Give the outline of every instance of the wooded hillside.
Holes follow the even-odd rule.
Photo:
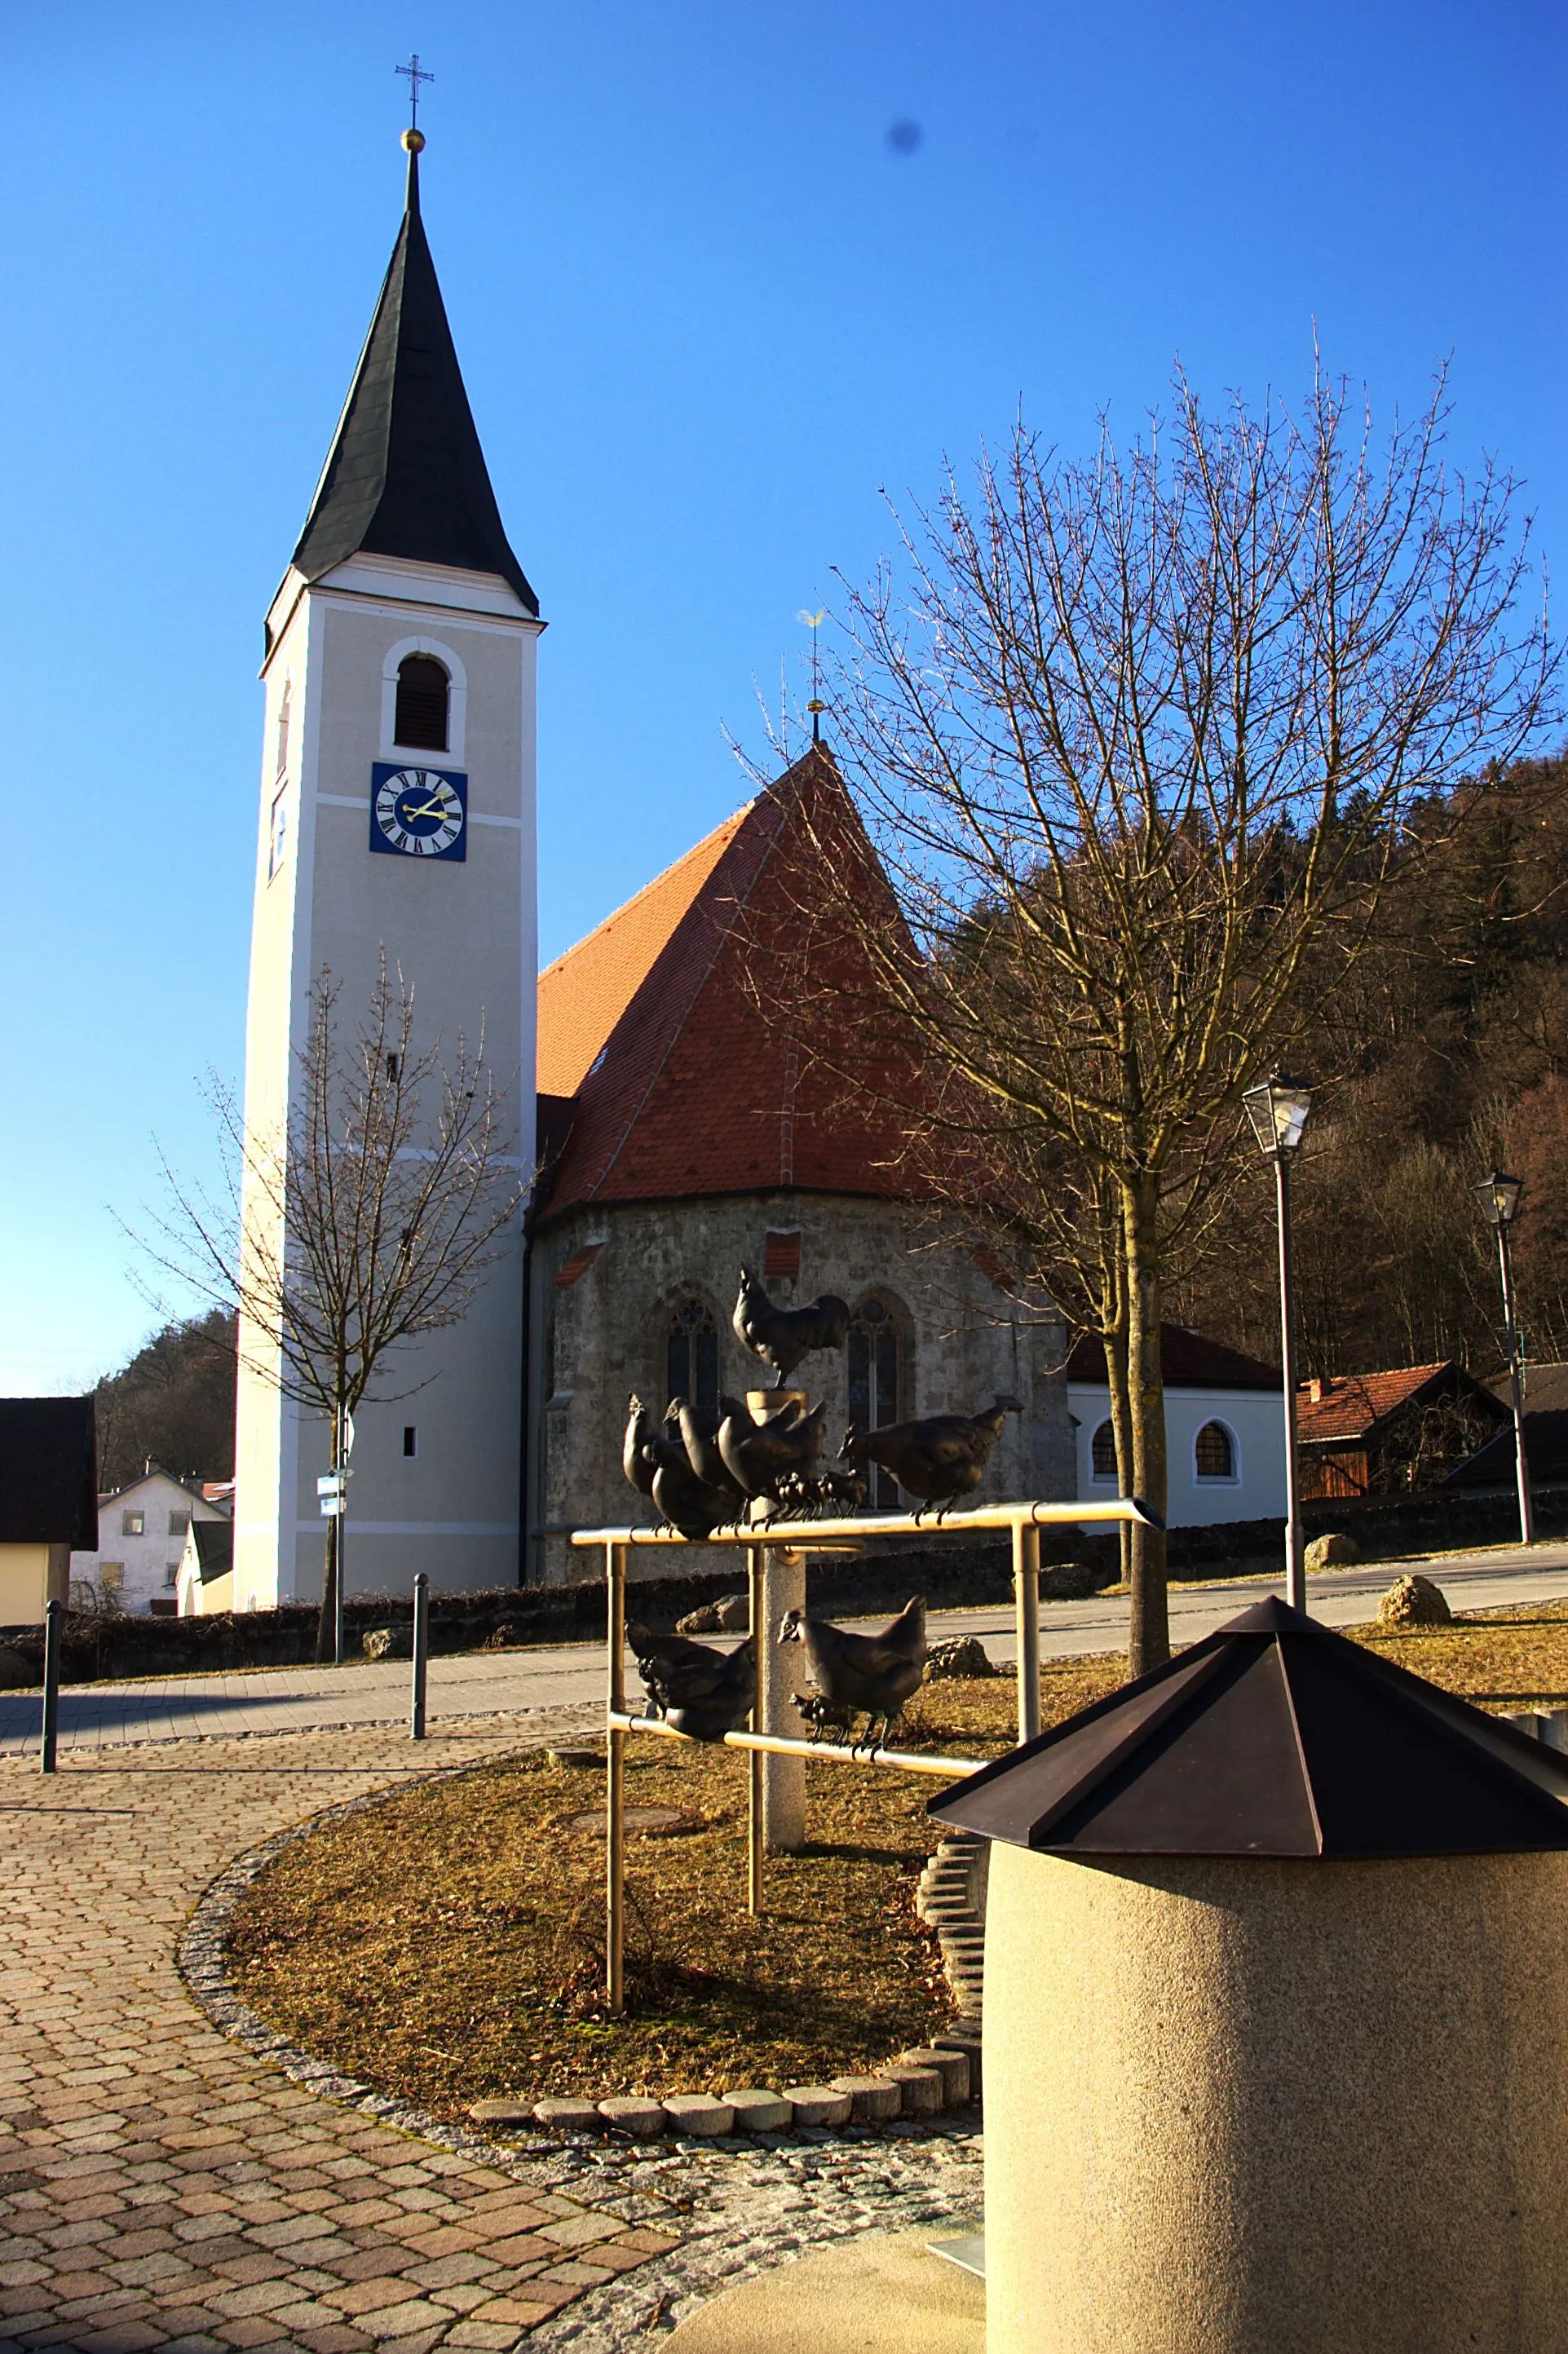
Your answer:
[[[1470,822],[1430,851],[1413,839],[1390,905],[1386,943],[1353,1003],[1316,1008],[1298,1075],[1316,1085],[1313,1115],[1293,1181],[1298,1309],[1303,1373],[1341,1373],[1457,1356],[1485,1377],[1504,1359],[1495,1240],[1472,1188],[1496,1161],[1527,1181],[1512,1242],[1526,1355],[1540,1360],[1568,1358],[1568,753],[1519,766],[1480,789]],[[1202,1265],[1182,1282],[1170,1305],[1175,1318],[1264,1356],[1278,1357],[1277,1286],[1272,1174],[1244,1140],[1237,1193]]]
[[[216,1309],[200,1318],[168,1324],[154,1336],[122,1370],[101,1380],[96,1387],[100,1488],[108,1491],[138,1476],[149,1458],[177,1477],[223,1480],[233,1475],[235,1426],[235,1319]]]

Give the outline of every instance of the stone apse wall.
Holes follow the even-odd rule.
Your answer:
[[[883,1200],[780,1194],[574,1212],[548,1227],[534,1245],[532,1278],[528,1582],[556,1583],[599,1573],[602,1564],[567,1544],[569,1529],[652,1522],[652,1510],[622,1478],[620,1454],[630,1392],[661,1414],[667,1400],[666,1336],[681,1305],[695,1299],[710,1311],[717,1335],[719,1388],[740,1394],[771,1380],[730,1330],[741,1263],[761,1272],[768,1234],[800,1234],[800,1278],[767,1281],[775,1304],[793,1307],[832,1291],[856,1307],[873,1296],[886,1307],[899,1341],[897,1418],[944,1411],[974,1412],[1005,1391],[1021,1400],[1023,1412],[1009,1417],[980,1491],[986,1500],[1075,1495],[1075,1458],[1064,1375],[1064,1326],[1049,1302],[1025,1308],[1001,1291],[966,1249],[935,1241],[928,1216]],[[847,1352],[811,1355],[795,1378],[827,1405],[823,1463],[834,1458],[849,1418]],[[703,1557],[732,1580],[742,1571],[743,1556],[735,1548]],[[651,1575],[675,1566],[669,1556],[641,1555],[633,1568]]]

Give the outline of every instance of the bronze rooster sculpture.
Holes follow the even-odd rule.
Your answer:
[[[732,1320],[734,1331],[743,1345],[775,1372],[775,1386],[783,1386],[802,1359],[816,1350],[842,1348],[847,1334],[851,1313],[848,1302],[835,1295],[823,1295],[809,1305],[794,1310],[779,1309],[769,1299],[758,1278],[744,1265],[740,1270],[740,1288]]]

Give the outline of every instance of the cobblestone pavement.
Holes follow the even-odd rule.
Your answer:
[[[180,1929],[203,1888],[231,1857],[305,1814],[408,1775],[480,1760],[517,1745],[517,1734],[487,1728],[430,1740],[422,1754],[384,1734],[281,1736],[264,1744],[208,1742],[69,1764],[50,1782],[16,1765],[0,1766],[7,1934],[0,1992],[0,2348],[57,2346],[124,2354],[142,2349],[305,2348],[313,2354],[508,2348],[566,2305],[673,2246],[673,2234],[633,2224],[609,2201],[553,2188],[550,2177],[425,2143],[317,2095],[217,2031],[191,2002],[174,1965]]]
[[[8,1935],[0,1973],[0,2351],[54,2346],[108,2354],[255,2348],[262,2354],[424,2354],[427,2349],[560,2348],[592,2354],[644,2345],[718,2288],[819,2241],[869,2228],[955,2227],[980,2208],[980,2148],[973,2114],[935,2126],[650,2146],[532,2137],[504,2150],[447,2128],[396,2130],[370,2104],[334,2101],[217,2029],[195,2005],[175,1955],[196,1903],[237,1858],[312,1815],[424,1774],[478,1763],[539,1738],[588,1727],[591,1716],[562,1709],[523,1732],[485,1723],[450,1730],[415,1753],[405,1740],[372,1732],[180,1744],[69,1759],[52,1781],[12,1760],[0,1763]]]

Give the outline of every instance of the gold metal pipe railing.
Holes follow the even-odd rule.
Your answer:
[[[606,1560],[608,1659],[607,1666],[606,1985],[609,2009],[615,2016],[624,2011],[624,1853],[625,1742],[633,1732],[688,1740],[664,1720],[632,1713],[626,1707],[624,1662],[627,1554],[632,1548],[747,1545],[750,1640],[765,1637],[761,1554],[763,1548],[790,1546],[809,1553],[823,1541],[867,1536],[948,1533],[959,1528],[1011,1532],[1017,1647],[1017,1728],[1021,1744],[1040,1731],[1039,1575],[1041,1526],[1133,1522],[1161,1525],[1137,1499],[1063,1502],[1022,1501],[966,1511],[959,1522],[927,1522],[908,1514],[741,1525],[692,1540],[672,1529],[622,1528],[573,1532],[574,1547],[603,1546]],[[751,1732],[723,1735],[723,1744],[748,1754],[748,1907],[754,1916],[762,1910],[764,1860],[763,1757],[773,1754],[956,1779],[978,1770],[978,1761],[883,1750],[865,1755],[842,1745]]]

